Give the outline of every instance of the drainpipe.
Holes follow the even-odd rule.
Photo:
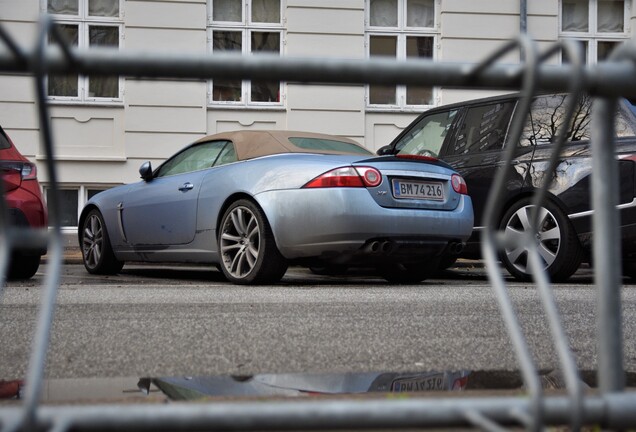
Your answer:
[[[523,35],[527,33],[527,0],[520,0],[520,33]]]
[[[523,35],[527,34],[527,0],[520,0],[520,34]],[[520,55],[520,61],[523,63],[525,60],[525,56],[523,50],[521,50]]]

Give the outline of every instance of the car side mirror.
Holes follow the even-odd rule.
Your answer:
[[[153,176],[152,166],[150,161],[145,161],[141,166],[139,170],[140,175],[143,180],[148,181],[152,180]]]
[[[393,150],[392,146],[390,145],[385,145],[377,150],[376,154],[380,156],[393,154],[392,150]]]

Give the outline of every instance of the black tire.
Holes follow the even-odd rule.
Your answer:
[[[288,262],[280,253],[276,245],[272,231],[261,209],[254,203],[244,198],[235,202],[227,208],[222,217],[218,237],[219,250],[221,257],[221,269],[227,279],[233,283],[242,285],[251,284],[266,284],[278,282],[284,275],[288,267]]]
[[[578,269],[583,257],[583,251],[575,231],[566,215],[557,205],[548,200],[540,210],[538,219],[540,227],[538,231],[539,250],[549,277],[552,282],[564,282]],[[531,198],[525,198],[513,204],[504,215],[500,223],[500,228],[511,241],[511,245],[515,243],[514,239],[519,237],[531,229],[529,224],[531,204]],[[500,251],[500,259],[510,274],[520,281],[528,281],[532,279],[529,267],[527,242],[519,241],[517,247],[507,247]]]
[[[10,280],[23,280],[28,279],[34,276],[38,269],[41,261],[41,255],[26,255],[19,253],[15,253],[11,256],[7,278]]]
[[[623,273],[623,275],[633,280],[636,280],[636,262],[630,261],[624,261],[622,265]]]
[[[112,275],[118,273],[122,268],[125,262],[117,260],[112,249],[109,238],[107,229],[102,215],[98,210],[94,209],[88,213],[81,227],[80,240],[80,248],[82,252],[83,263],[87,271],[92,274]]]
[[[425,263],[388,263],[382,264],[379,268],[379,272],[382,277],[390,283],[401,284],[414,284],[422,281],[434,274],[438,267],[439,263],[439,259],[435,259],[431,262]]]

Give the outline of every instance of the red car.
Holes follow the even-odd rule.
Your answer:
[[[47,227],[47,213],[46,206],[42,197],[41,188],[37,178],[36,166],[25,157],[21,155],[3,129],[0,126],[0,173],[2,177],[3,190],[9,213],[9,227],[29,227],[35,229],[43,229]],[[46,253],[45,248],[18,243],[13,245],[7,277],[11,279],[27,279],[31,277],[37,272],[42,255]]]

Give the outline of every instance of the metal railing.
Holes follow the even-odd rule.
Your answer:
[[[574,431],[591,424],[613,429],[636,428],[636,393],[625,391],[622,359],[620,237],[617,211],[618,171],[614,151],[613,117],[618,96],[636,97],[636,46],[626,45],[615,52],[609,61],[585,68],[576,46],[563,40],[542,53],[526,35],[507,43],[479,64],[442,63],[423,60],[396,61],[384,59],[308,59],[273,56],[210,55],[206,56],[108,50],[77,50],[68,45],[47,16],[41,22],[36,46],[25,50],[0,26],[0,39],[6,49],[0,56],[0,72],[34,76],[41,132],[50,182],[49,213],[52,228],[46,236],[29,236],[8,227],[6,203],[0,199],[0,302],[11,244],[16,239],[47,243],[50,258],[28,371],[24,405],[20,407],[0,407],[0,432],[40,428],[50,430],[284,430],[473,427],[496,431],[506,426],[523,426],[532,431],[548,425],[569,425]],[[40,406],[39,400],[61,268],[62,252],[57,174],[44,83],[48,73],[142,77],[218,79],[227,78],[323,83],[380,84],[409,84],[471,88],[521,90],[521,99],[513,118],[506,149],[507,168],[497,175],[486,208],[482,255],[528,391],[528,398],[490,397],[427,399],[242,402],[223,402],[181,405]],[[530,249],[529,261],[567,386],[567,396],[544,396],[532,357],[497,263],[497,253],[504,241],[494,226],[506,171],[510,166],[514,145],[519,139],[533,96],[539,91],[570,92],[567,119],[571,119],[576,100],[586,93],[594,96],[592,149],[593,153],[594,262],[595,282],[598,292],[599,394],[585,394],[558,312],[552,290],[536,249]],[[566,121],[558,136],[550,162],[551,172],[555,169],[565,138]],[[518,65],[497,63],[505,54],[518,49],[524,62]],[[548,66],[545,61],[559,51],[570,61],[562,66]],[[545,200],[548,178],[532,198],[535,210]],[[47,45],[49,34],[55,43]],[[536,221],[536,210],[530,217]]]

